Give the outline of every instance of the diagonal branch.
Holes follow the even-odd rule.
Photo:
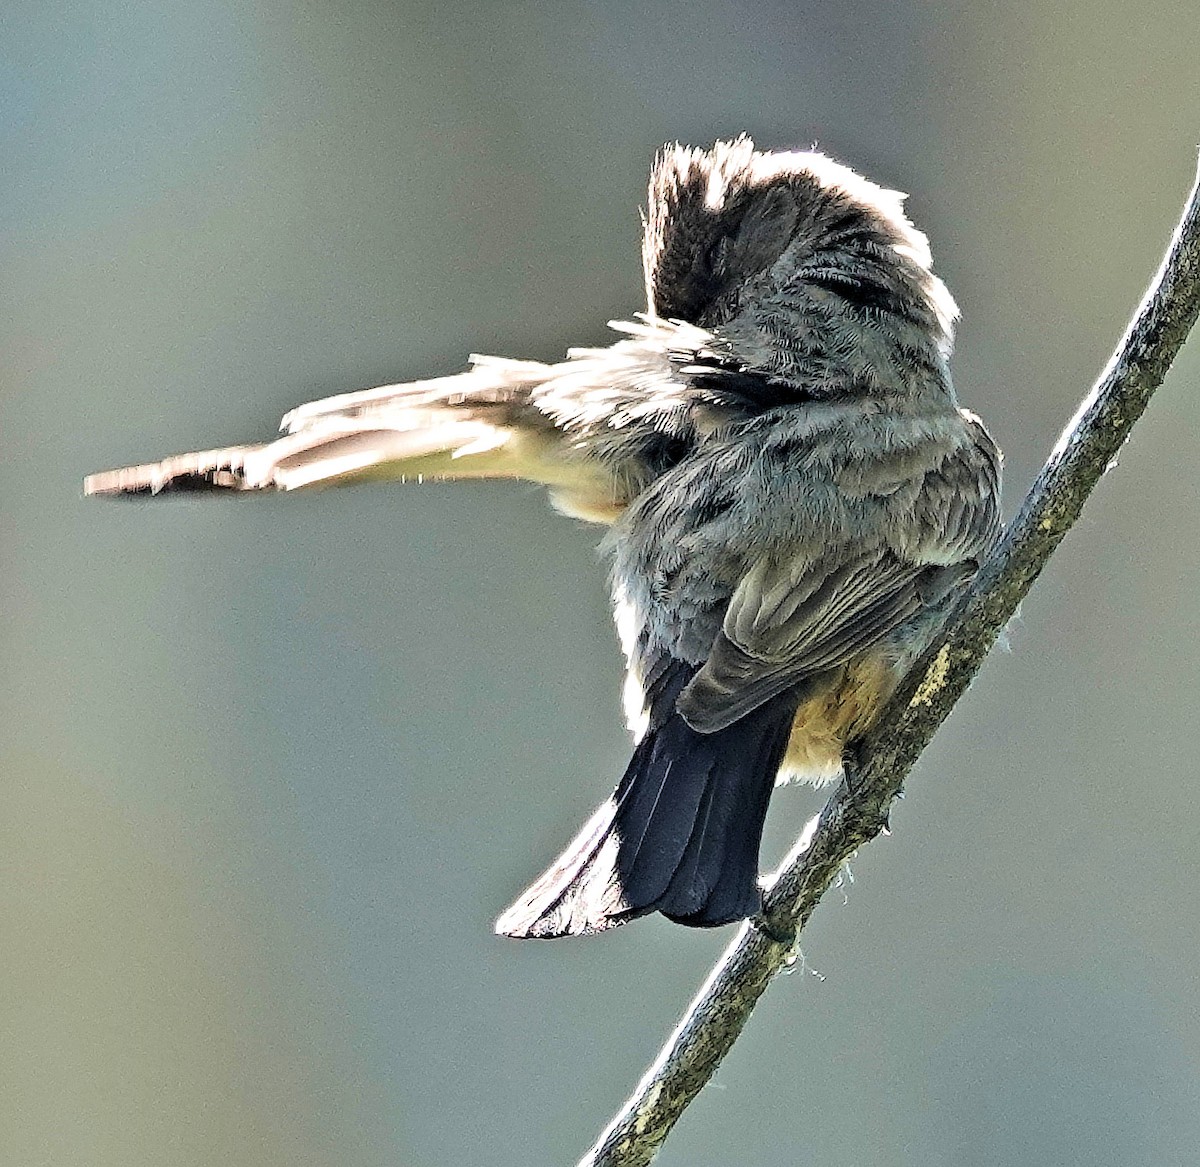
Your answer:
[[[910,672],[862,750],[860,763],[807,828],[770,883],[761,916],[741,928],[643,1080],[578,1167],[640,1167],[649,1163],[682,1113],[715,1072],[776,972],[795,959],[799,934],[822,895],[852,854],[887,827],[889,809],[918,756],[975,676],[991,646],[1079,514],[1088,495],[1113,460],[1159,385],[1200,313],[1200,179],[1199,175],[1160,269],[1113,357],[1065,430],[1001,542],[925,657]]]

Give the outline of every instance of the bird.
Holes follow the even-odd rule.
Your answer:
[[[958,308],[932,267],[928,241],[904,213],[904,194],[880,186],[820,151],[762,151],[743,135],[702,148],[668,143],[653,161],[641,239],[647,306],[629,320],[609,322],[616,338],[607,346],[574,348],[557,364],[474,355],[459,374],[335,395],[291,410],[274,441],[191,453],[89,476],[84,494],[98,496],[299,489],[383,479],[523,479],[544,485],[558,511],[603,526],[616,625],[626,661],[624,704],[633,754],[615,789],[556,860],[496,921],[497,933],[525,939],[597,933],[655,912],[683,925],[715,928],[760,913],[759,851],[771,792],[780,781],[834,782],[1000,534],[1001,453],[978,417],[958,404],[949,367]]]

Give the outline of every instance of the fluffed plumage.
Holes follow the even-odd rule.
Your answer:
[[[168,491],[289,489],[378,478],[520,477],[545,484],[561,511],[611,526],[604,543],[613,565],[613,596],[628,669],[626,708],[637,742],[630,764],[616,790],[562,855],[497,922],[498,931],[523,938],[597,932],[655,910],[691,926],[724,924],[758,910],[758,852],[771,788],[781,772],[823,782],[839,775],[844,747],[865,731],[999,533],[999,452],[976,417],[958,408],[948,370],[955,305],[931,269],[927,241],[904,216],[901,198],[817,153],[762,153],[745,137],[704,150],[667,146],[653,165],[643,246],[648,308],[607,348],[573,350],[557,365],[474,356],[466,373],[347,394],[294,409],[275,442],[198,453],[93,476],[84,485],[90,494],[155,494]]]

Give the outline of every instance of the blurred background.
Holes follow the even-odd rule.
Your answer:
[[[569,344],[606,343],[604,321],[642,306],[638,213],[654,148],[749,131],[763,147],[819,147],[902,190],[963,310],[955,382],[1006,449],[1009,514],[1108,354],[1154,271],[1191,179],[1200,132],[1200,25],[1193,0],[990,3],[417,3],[195,0],[186,5],[9,1],[0,17],[0,628],[0,1162],[21,1165],[573,1164],[635,1082],[732,932],[692,932],[652,918],[600,938],[540,946],[494,938],[490,921],[561,846],[621,773],[628,749],[618,710],[619,659],[591,529],[552,514],[527,485],[381,486],[318,495],[114,505],[81,500],[84,473],[186,449],[270,436],[281,412],[314,396],[459,369],[469,350],[555,360]],[[1011,630],[912,777],[891,834],[862,853],[805,932],[805,967],[775,983],[715,1082],[683,1119],[659,1160],[671,1165],[1186,1163],[1200,1138],[1197,633],[1200,629],[1200,340],[1193,342]],[[763,864],[773,861],[819,803],[811,790],[776,795]]]

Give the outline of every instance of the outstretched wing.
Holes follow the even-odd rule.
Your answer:
[[[182,454],[160,461],[92,475],[85,480],[85,493],[98,495],[154,495],[165,492],[288,490],[377,479],[521,478],[547,485],[559,509],[592,521],[611,522],[630,499],[676,457],[691,431],[690,403],[697,369],[717,379],[727,374],[707,347],[711,334],[686,324],[645,318],[633,323],[612,322],[624,338],[604,348],[574,349],[557,365],[473,355],[466,373],[349,393],[303,405],[282,418],[283,436],[270,442]]]
[[[89,476],[84,485],[87,494],[155,494],[165,491],[296,489],[320,483],[335,484],[374,476],[405,478],[425,475],[463,477],[511,474],[520,458],[511,447],[517,422],[536,423],[538,414],[528,408],[531,389],[545,380],[551,366],[532,362],[477,358],[466,372],[445,378],[382,387],[311,403],[287,414],[280,425],[285,434],[272,442],[184,454],[157,462]],[[543,419],[542,429],[553,428]]]

